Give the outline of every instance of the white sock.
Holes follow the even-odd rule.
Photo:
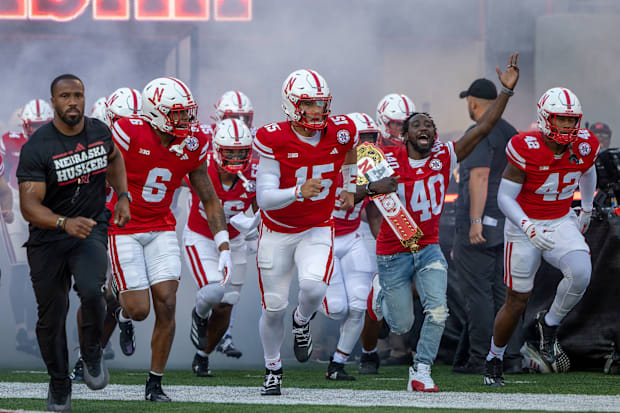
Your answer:
[[[197,350],[196,353],[197,354],[202,357],[204,358],[208,357],[208,354],[201,350]]]
[[[349,355],[346,355],[338,350],[333,353],[333,362],[344,364],[346,363],[349,357]]]
[[[281,358],[276,358],[278,359],[265,359],[265,367],[270,370],[275,371],[281,369],[282,367]]]
[[[491,341],[491,347],[489,352],[486,358],[487,362],[494,358],[498,358],[503,361],[503,357],[507,346],[508,345],[501,347],[496,346],[492,336]]]
[[[118,321],[121,322],[126,322],[131,321],[131,318],[126,318],[123,314],[123,309],[121,308],[120,312],[119,310]]]
[[[370,354],[378,352],[377,351],[377,347],[376,347],[373,349],[368,351],[366,350],[362,347],[362,353],[366,354]]]
[[[299,306],[295,311],[294,316],[295,323],[299,326],[303,326],[307,324],[310,321],[311,315],[307,317],[300,314],[299,310]]]

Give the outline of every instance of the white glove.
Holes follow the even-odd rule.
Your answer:
[[[244,239],[246,242],[247,250],[248,254],[255,254],[257,251],[257,246],[259,234],[257,228],[255,228],[246,234],[246,235]]]
[[[242,212],[239,213],[230,218],[230,224],[241,233],[243,234],[247,233],[257,226],[260,220],[260,214],[254,214],[251,208],[249,208],[248,211]]]
[[[521,227],[523,231],[528,237],[529,241],[537,248],[543,250],[550,250],[554,248],[555,243],[551,237],[551,233],[555,230],[551,228],[546,228],[540,225],[536,225],[527,219],[523,219],[521,223]]]
[[[590,224],[591,217],[592,215],[592,211],[587,211],[581,208],[581,212],[578,216],[578,227],[581,233],[585,234]]]
[[[221,250],[219,256],[218,271],[222,272],[223,278],[219,285],[224,286],[227,282],[231,273],[232,267],[231,253],[230,250]]]

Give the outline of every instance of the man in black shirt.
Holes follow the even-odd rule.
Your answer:
[[[459,285],[466,304],[467,319],[458,349],[466,348],[469,341],[469,360],[463,365],[454,366],[453,372],[459,373],[480,374],[484,373],[485,359],[492,333],[495,314],[504,303],[505,287],[503,280],[503,238],[504,216],[499,209],[497,202],[497,193],[502,174],[507,162],[505,151],[506,144],[518,131],[504,119],[500,119],[489,135],[477,145],[471,155],[459,164],[459,192],[456,207],[456,235],[454,249],[454,260],[459,279]],[[489,79],[478,79],[473,82],[468,90],[461,92],[460,97],[466,98],[470,117],[473,121],[477,121],[498,96],[495,85]],[[513,351],[518,356],[518,346]]]
[[[47,410],[66,411],[71,409],[71,381],[69,377],[65,323],[69,304],[68,295],[73,275],[83,311],[81,354],[85,360],[84,379],[90,389],[102,389],[109,381],[108,372],[103,363],[101,344],[105,306],[103,294],[107,263],[107,231],[110,214],[105,205],[106,191],[106,179],[118,194],[121,200],[114,211],[114,222],[123,226],[130,218],[125,168],[122,156],[114,144],[109,130],[106,125],[98,120],[84,117],[84,85],[76,76],[67,74],[57,77],[51,84],[51,102],[54,109],[54,120],[36,131],[22,149],[17,172],[22,216],[29,222],[29,238],[26,244],[33,286],[38,306],[37,339],[51,379],[48,392]]]

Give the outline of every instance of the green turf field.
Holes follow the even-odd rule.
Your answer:
[[[482,385],[482,376],[458,375],[452,374],[450,366],[434,366],[433,377],[441,392],[517,393],[600,395],[620,395],[620,377],[591,372],[574,372],[558,375],[540,375],[526,374],[506,376],[506,387],[501,389],[491,388]],[[326,365],[312,362],[302,367],[296,363],[284,370],[283,391],[287,387],[318,389],[391,390],[404,391],[407,383],[407,367],[382,367],[379,375],[356,375],[356,365],[351,365],[346,369],[358,379],[354,382],[332,382],[324,379]],[[162,405],[140,401],[92,400],[79,400],[73,399],[73,411],[78,412],[120,411],[143,412],[197,412],[215,410],[222,412],[254,412],[299,411],[318,412],[333,411],[326,406],[274,406],[239,404],[221,404],[178,402]],[[208,386],[244,386],[257,388],[262,385],[264,370],[234,370],[214,371],[215,378],[197,378],[190,370],[166,372],[163,382],[164,391],[167,385]],[[0,409],[44,410],[46,401],[39,399],[16,399],[14,395],[5,394],[0,396]],[[48,381],[48,375],[44,372],[0,370],[0,382],[25,382],[44,383]],[[112,370],[110,384],[137,385],[143,386],[146,378],[145,371]],[[332,409],[336,411],[376,411],[376,407],[349,407],[339,406]],[[419,409],[414,410],[444,411],[449,412],[474,410],[432,409]],[[403,411],[408,409],[393,407],[383,407],[382,411]]]

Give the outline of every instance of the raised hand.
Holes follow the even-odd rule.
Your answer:
[[[496,70],[499,79],[502,85],[508,89],[513,90],[517,83],[519,76],[519,68],[517,64],[518,52],[516,52],[512,54],[511,53],[506,70],[503,74],[499,67],[500,66],[496,66]]]

